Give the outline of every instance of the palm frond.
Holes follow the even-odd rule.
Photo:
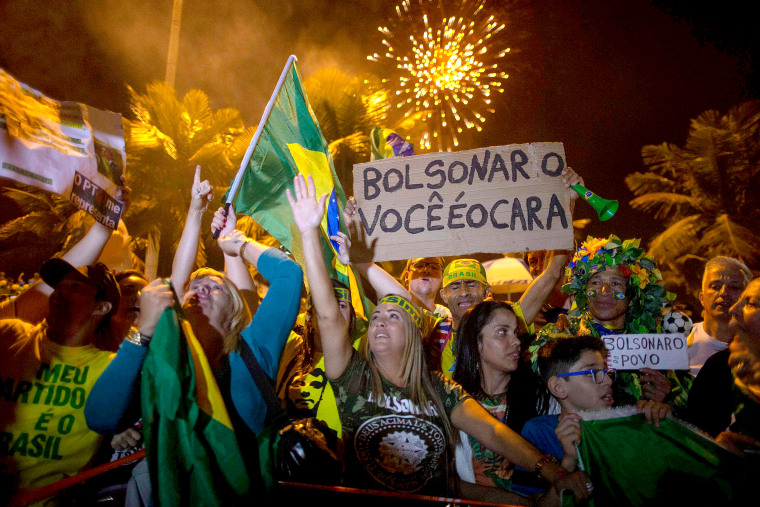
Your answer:
[[[651,192],[639,196],[630,201],[631,206],[636,209],[653,214],[656,219],[663,219],[671,217],[676,217],[684,213],[692,213],[702,211],[702,200],[681,194],[664,192]]]
[[[329,143],[328,147],[333,158],[338,158],[344,155],[347,150],[360,156],[367,156],[367,160],[370,149],[370,140],[367,134],[360,132],[356,132],[348,136],[341,138]]]
[[[674,181],[658,174],[652,173],[644,173],[637,172],[625,176],[625,182],[629,189],[636,195],[640,195],[652,192],[666,192],[671,193],[675,191],[677,186]]]
[[[182,100],[182,104],[184,111],[182,117],[183,123],[186,129],[184,135],[192,139],[197,131],[202,130],[203,126],[210,121],[214,113],[210,106],[209,98],[203,91],[196,89],[192,89],[185,94]]]
[[[247,128],[236,137],[228,147],[228,156],[233,164],[237,168],[240,164],[247,150],[257,129],[257,126]]]
[[[670,226],[651,241],[648,254],[653,257],[659,262],[664,262],[669,259],[676,259],[688,252],[692,251],[694,245],[699,244],[699,234],[704,226],[701,215],[691,215],[680,220]]]
[[[16,235],[28,232],[43,237],[46,235],[50,235],[51,231],[55,231],[56,227],[61,224],[57,216],[43,211],[34,211],[22,216],[14,219],[7,222],[0,227],[0,241],[5,241]]]
[[[683,152],[678,146],[667,143],[663,143],[659,145],[645,145],[642,149],[642,159],[644,164],[652,171],[665,176],[676,177],[680,172],[683,165]]]
[[[244,233],[248,237],[256,241],[265,245],[278,247],[281,244],[272,236],[252,218],[246,215],[242,215],[237,218],[237,229]]]
[[[707,251],[709,256],[724,255],[741,259],[746,264],[752,266],[760,264],[760,235],[734,221],[727,214],[722,214],[715,219],[714,223],[706,229],[699,243],[699,247]]]

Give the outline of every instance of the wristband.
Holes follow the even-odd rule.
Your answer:
[[[125,338],[125,340],[130,342],[138,346],[147,347],[152,337],[146,335],[139,332],[137,328],[133,326],[129,330]]]
[[[239,251],[239,257],[244,260],[244,253],[245,249],[247,246],[251,241],[249,240],[244,240],[242,244]]]
[[[543,467],[548,463],[553,463],[561,467],[561,464],[557,458],[549,454],[544,454],[537,462],[534,468],[535,473],[544,478],[547,479],[542,473]]]

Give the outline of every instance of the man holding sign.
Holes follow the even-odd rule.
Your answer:
[[[549,324],[542,329],[530,350],[534,352],[549,340],[563,333],[614,338],[623,335],[636,335],[638,352],[648,351],[640,333],[661,333],[662,309],[673,298],[665,289],[654,259],[644,256],[644,250],[639,247],[639,240],[622,241],[613,235],[608,238],[588,238],[577,251],[566,271],[569,282],[562,290],[576,298],[567,318],[561,317],[557,324]],[[640,373],[620,373],[621,382],[616,383],[615,399],[624,404],[634,403],[638,398],[663,402],[671,392],[671,383],[662,373],[648,366],[660,366],[649,362],[641,362],[634,366],[632,360],[626,366],[616,365],[621,369],[636,370]],[[687,368],[685,341],[681,336],[681,351]],[[664,346],[664,340],[652,340],[654,350]],[[633,344],[633,336],[623,336],[624,344]],[[607,349],[613,348],[619,341],[611,339]],[[676,346],[671,340],[670,347]]]
[[[437,329],[442,328],[447,330],[447,335],[443,341],[441,368],[445,375],[450,377],[453,373],[456,365],[457,347],[456,336],[460,321],[468,309],[480,303],[488,297],[490,291],[485,270],[479,261],[472,259],[458,259],[448,264],[443,274],[441,297],[446,303],[451,313],[451,317],[438,324]],[[555,251],[547,269],[534,280],[513,308],[516,314],[526,328],[530,325],[559,279],[568,256],[566,251]],[[578,194],[571,190],[570,186],[583,182],[582,178],[570,168],[564,168],[561,174],[563,184],[567,187],[571,214]]]

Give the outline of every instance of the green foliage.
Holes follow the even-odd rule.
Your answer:
[[[239,111],[229,108],[213,110],[205,93],[199,90],[190,90],[180,100],[171,86],[164,82],[153,82],[146,87],[146,93],[141,94],[129,87],[133,119],[125,121],[125,137],[127,153],[127,178],[133,190],[133,204],[128,210],[125,220],[131,233],[138,238],[145,239],[152,234],[159,238],[158,276],[169,276],[173,255],[181,234],[190,200],[190,192],[195,165],[202,165],[202,178],[208,179],[217,190],[216,195],[223,195],[223,190],[234,176],[253,133],[250,129],[246,130]],[[213,241],[208,230],[204,227],[197,261],[197,265],[205,265],[207,246]]]
[[[72,243],[72,239],[81,237],[84,231],[92,225],[93,221],[91,217],[76,207],[72,202],[57,194],[49,193],[33,187],[9,181],[3,183],[2,194],[9,199],[22,211],[22,215],[6,222],[0,228],[0,263],[7,271],[16,273],[38,269],[42,262],[48,258],[67,249]]]
[[[631,174],[626,179],[626,184],[637,197],[630,202],[632,206],[652,215],[664,224],[664,229],[650,244],[649,255],[659,260],[664,278],[669,281],[679,281],[686,292],[693,292],[695,287],[686,288],[682,275],[688,263],[697,260],[705,261],[718,254],[739,258],[754,270],[760,269],[760,198],[757,191],[760,186],[760,101],[748,101],[733,108],[723,116],[717,111],[707,111],[692,120],[687,139],[683,148],[672,144],[648,145],[642,148],[643,163],[649,167],[649,172]]]
[[[353,165],[369,161],[371,152],[370,133],[373,127],[378,126],[390,128],[402,136],[409,138],[414,134],[419,135],[415,130],[424,112],[409,116],[394,117],[387,90],[379,79],[372,75],[350,76],[335,68],[326,68],[318,71],[304,81],[304,87],[310,103],[330,150],[334,162],[336,173],[347,196],[353,195]]]
[[[654,332],[662,315],[662,307],[675,298],[665,290],[660,271],[652,258],[646,257],[638,239],[620,240],[615,234],[605,238],[588,237],[576,252],[566,270],[566,278],[570,282],[562,287],[562,291],[574,296],[574,304],[569,316],[581,316],[587,312],[587,285],[593,275],[608,268],[619,268],[627,280],[625,295],[630,304],[626,313],[625,330],[629,333],[639,333]]]

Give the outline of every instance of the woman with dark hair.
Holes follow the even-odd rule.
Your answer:
[[[427,365],[422,343],[424,321],[420,310],[403,296],[389,295],[381,299],[371,317],[367,333],[359,352],[351,346],[347,322],[340,314],[325,265],[320,244],[319,227],[325,212],[326,195],[316,198],[312,176],[307,181],[300,174],[294,181],[294,192],[287,191],[295,222],[301,234],[306,271],[322,338],[326,374],[335,391],[346,447],[346,481],[349,485],[414,493],[441,495],[454,493],[450,488],[456,477],[448,472],[457,430],[465,431],[508,459],[540,474],[554,483],[553,493],[565,488],[572,489],[577,499],[586,499],[592,485],[584,473],[568,476],[563,469],[506,426],[497,422],[455,382],[445,378],[440,372],[431,373]],[[521,499],[510,498],[510,504]]]
[[[521,360],[523,346],[518,334],[518,320],[509,303],[487,300],[472,307],[466,312],[460,324],[456,367],[453,376],[476,401],[499,421],[518,433],[526,421],[545,411],[549,401],[541,388],[540,381],[527,363]],[[513,483],[515,466],[507,459],[489,450],[474,437],[461,433],[461,442],[457,449],[457,471],[463,481],[480,485],[513,490],[522,493],[533,492],[532,488],[522,488]]]

